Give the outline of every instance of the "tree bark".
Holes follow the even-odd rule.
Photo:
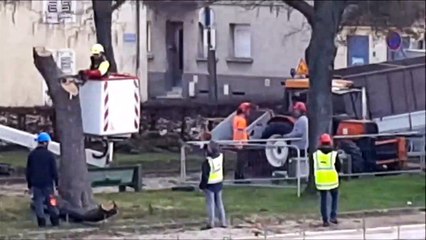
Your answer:
[[[314,17],[311,40],[308,49],[310,84],[308,96],[309,138],[310,171],[308,184],[305,193],[311,193],[315,192],[314,175],[314,168],[312,154],[318,145],[318,139],[321,134],[330,132],[333,112],[332,103],[332,94],[331,90],[332,80],[332,75],[336,51],[335,38],[338,32],[341,19],[344,10],[346,6],[346,1],[340,1],[323,0],[319,1],[315,1],[314,10]]]
[[[313,6],[312,6],[304,0],[283,0],[286,4],[293,8],[297,10],[302,14],[304,15],[308,22],[312,27],[313,24],[314,14],[314,10]]]
[[[85,156],[84,137],[81,113],[80,102],[78,97],[74,97],[70,100],[68,94],[62,89],[58,78],[62,73],[53,58],[51,52],[42,47],[34,47],[33,52],[34,64],[44,79],[49,89],[49,94],[52,99],[56,115],[57,136],[60,141],[60,147],[61,153],[59,171],[59,193],[61,198],[60,207],[73,212],[82,213],[96,207],[93,200],[93,196],[88,175],[88,171]]]
[[[113,47],[112,42],[112,15],[113,9],[112,0],[92,0],[93,9],[94,13],[94,19],[96,31],[97,41],[104,47],[106,56],[110,64],[110,72],[117,72],[117,67],[115,59]],[[125,1],[120,1],[115,4],[121,5]]]

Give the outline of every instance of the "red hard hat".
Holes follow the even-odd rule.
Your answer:
[[[330,144],[332,143],[332,139],[330,135],[325,133],[324,135],[323,133],[320,137],[320,143],[323,144]]]
[[[307,112],[306,105],[302,102],[296,102],[293,106],[293,110],[298,110],[302,112]]]
[[[244,112],[246,112],[251,109],[252,105],[251,107],[251,103],[247,102],[244,102],[239,105],[239,109],[240,109]]]

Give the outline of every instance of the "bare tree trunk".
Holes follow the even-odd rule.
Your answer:
[[[92,0],[93,9],[94,13],[94,19],[96,31],[97,40],[105,49],[105,53],[107,58],[110,63],[110,72],[117,72],[117,68],[114,53],[112,42],[112,33],[111,29],[112,25],[112,17],[113,7],[112,0]],[[121,1],[120,5],[125,1]]]
[[[319,136],[323,133],[329,133],[331,129],[331,125],[333,112],[332,107],[332,94],[331,89],[334,60],[336,52],[335,39],[338,32],[342,14],[346,5],[346,1],[340,1],[322,0],[320,1],[315,1],[314,10],[314,19],[312,29],[312,34],[310,43],[308,47],[309,72],[310,78],[310,87],[308,95],[308,101],[309,133],[310,159],[309,163],[311,171],[310,170],[308,185],[305,192],[310,193],[315,192],[314,175],[314,168],[312,154],[318,145]]]
[[[56,117],[57,134],[61,144],[60,145],[61,154],[59,170],[59,193],[63,201],[61,201],[61,207],[76,212],[82,213],[97,206],[93,202],[93,196],[88,175],[88,171],[85,156],[84,137],[81,113],[80,102],[78,97],[74,97],[70,100],[68,95],[61,87],[58,78],[61,74],[61,70],[57,66],[50,51],[48,51],[43,47],[34,47],[33,52],[34,64],[44,79],[49,89],[49,94],[52,99]]]

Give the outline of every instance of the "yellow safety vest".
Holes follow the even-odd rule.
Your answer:
[[[207,157],[208,162],[210,167],[210,172],[208,180],[208,184],[212,184],[219,183],[223,181],[223,154],[220,154],[218,157],[214,158]]]
[[[333,151],[327,154],[325,154],[318,149],[313,155],[314,162],[315,178],[315,182],[317,190],[330,190],[339,187],[339,179],[338,174],[335,168],[335,163],[337,156],[337,152]]]

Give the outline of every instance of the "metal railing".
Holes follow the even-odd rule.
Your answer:
[[[403,220],[394,222],[387,226],[373,224],[378,219],[369,219],[366,215],[368,211],[360,212],[359,223],[354,226],[328,230],[324,229],[318,229],[311,223],[312,219],[304,217],[297,222],[299,223],[293,230],[280,233],[275,231],[270,226],[261,224],[239,227],[239,229],[245,228],[248,231],[242,232],[237,229],[230,229],[227,231],[215,233],[215,239],[234,240],[265,239],[333,239],[396,239],[400,240],[405,239],[425,239],[425,223],[421,222],[410,224]],[[136,221],[126,225],[111,225],[107,223],[99,226],[83,227],[73,227],[67,224],[65,229],[56,229],[36,230],[23,232],[18,235],[2,235],[0,232],[0,239],[44,239],[75,238],[76,234],[93,238],[104,238],[109,235],[113,237],[116,233],[120,235],[124,233],[127,238],[144,239],[188,239],[188,235],[193,239],[206,239],[209,233],[202,234],[200,231],[189,230],[192,227],[200,225],[200,220],[189,222],[154,224],[147,222]],[[108,229],[107,232],[98,231]],[[192,234],[201,234],[197,237]],[[393,216],[393,218],[398,218],[398,216]],[[148,232],[147,229],[153,229]]]
[[[273,184],[274,181],[296,181],[295,187],[290,184],[286,187],[296,188],[298,197],[301,197],[302,187],[302,180],[308,177],[302,176],[301,162],[306,161],[308,175],[310,173],[308,158],[301,156],[301,149],[294,145],[290,144],[283,146],[268,145],[268,142],[279,141],[285,142],[299,140],[299,138],[279,138],[277,139],[263,139],[249,140],[244,143],[244,148],[253,149],[282,148],[287,148],[294,149],[296,153],[296,157],[292,156],[291,160],[296,161],[296,172],[294,177],[289,176],[281,177],[276,177],[272,176],[268,177],[262,177],[250,178],[239,180],[224,180],[225,185],[251,186],[256,187],[284,187],[281,185]],[[417,146],[417,147],[409,147],[408,157],[419,157],[419,162],[418,167],[413,167],[409,169],[403,169],[397,170],[360,172],[354,173],[352,170],[353,164],[351,156],[346,154],[346,157],[341,157],[347,164],[346,173],[339,173],[339,176],[349,179],[353,177],[404,174],[412,174],[421,173],[425,167],[425,136],[416,132],[403,132],[401,133],[389,133],[373,134],[355,135],[335,136],[334,139],[347,139],[388,137],[403,136],[408,139],[409,144]],[[182,184],[187,184],[194,185],[198,182],[189,180],[187,174],[186,162],[187,156],[187,149],[195,146],[201,149],[206,144],[210,141],[189,141],[181,146],[180,156],[180,179]],[[217,140],[216,142],[225,149],[232,149],[239,150],[234,147],[241,143],[231,140]],[[259,184],[263,182],[270,182],[267,184]],[[415,140],[416,138],[417,143],[411,143]]]
[[[301,172],[301,152],[300,148],[294,145],[290,144],[286,144],[284,148],[294,149],[296,152],[296,172],[295,177],[288,177],[290,176],[282,177],[266,177],[250,178],[239,180],[224,180],[224,184],[229,185],[247,186],[247,185],[255,187],[281,187],[273,184],[254,184],[252,183],[246,184],[246,182],[267,182],[284,180],[287,181],[291,180],[296,181],[297,196],[300,197],[301,195],[301,179],[302,181]],[[180,161],[181,161],[180,177],[181,183],[194,185],[196,183],[193,181],[188,181],[186,166],[186,149],[191,146],[197,146],[201,149],[204,145],[209,143],[209,141],[188,141],[184,146],[182,144],[180,154],[181,156]],[[280,148],[277,146],[271,146],[267,145],[268,142],[272,142],[281,141],[286,142],[291,141],[300,140],[300,138],[284,138],[280,139],[263,139],[249,140],[244,143],[244,149],[257,149],[276,148]],[[236,141],[230,140],[217,140],[216,143],[223,147],[238,150],[234,147],[242,143]]]

